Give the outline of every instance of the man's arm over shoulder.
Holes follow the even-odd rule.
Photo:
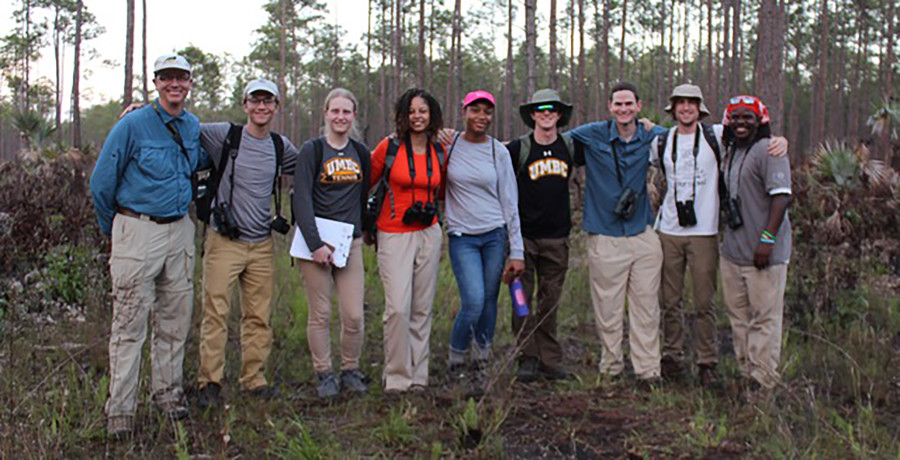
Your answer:
[[[218,123],[200,123],[200,141],[203,148],[208,154],[214,166],[220,163],[221,149],[230,129],[231,124],[226,122]]]
[[[300,153],[298,148],[291,142],[287,136],[281,135],[284,147],[284,153],[282,167],[282,175],[293,175],[297,164],[298,157]]]

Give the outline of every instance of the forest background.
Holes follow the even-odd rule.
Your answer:
[[[768,406],[747,405],[732,391],[706,392],[693,385],[675,385],[648,392],[637,390],[630,379],[610,383],[596,375],[599,351],[588,294],[583,232],[576,226],[571,239],[572,257],[560,313],[560,335],[576,381],[525,386],[513,382],[509,364],[516,351],[509,331],[508,297],[501,298],[494,386],[487,399],[467,401],[443,390],[447,337],[459,300],[446,256],[442,259],[432,341],[433,390],[422,396],[386,401],[377,388],[363,398],[322,405],[312,394],[305,325],[306,297],[279,237],[273,322],[275,342],[268,372],[285,397],[263,405],[236,392],[238,315],[231,315],[225,413],[193,413],[188,421],[172,425],[152,411],[143,388],[138,415],[139,435],[128,444],[106,442],[102,409],[108,383],[109,282],[105,241],[98,234],[86,182],[102,142],[124,106],[153,97],[146,39],[207,18],[179,18],[178,24],[146,24],[147,0],[114,1],[126,25],[121,56],[98,56],[91,44],[106,32],[92,12],[111,3],[79,0],[12,0],[11,26],[0,40],[0,240],[0,457],[261,457],[303,458],[388,457],[616,457],[817,457],[900,458],[900,238],[900,109],[895,52],[897,14],[894,0],[663,0],[371,0],[337,4],[366,25],[348,31],[323,4],[308,0],[267,0],[246,57],[212,52],[187,43],[175,49],[194,63],[194,84],[188,106],[201,120],[242,122],[241,92],[247,80],[264,75],[278,83],[284,96],[275,128],[299,144],[319,133],[324,95],[335,86],[349,87],[359,98],[362,138],[371,146],[391,130],[392,102],[409,86],[427,87],[443,104],[447,125],[459,127],[459,101],[468,90],[487,89],[499,98],[492,133],[505,140],[525,133],[516,108],[537,88],[554,87],[576,106],[572,126],[606,117],[607,88],[624,78],[640,87],[646,117],[671,124],[662,111],[672,87],[685,81],[701,85],[716,122],[729,95],[758,94],[770,108],[774,131],[789,138],[793,173],[794,248],[786,296],[783,383]],[[366,346],[363,369],[378,382],[383,298],[373,251],[366,249]],[[104,102],[85,97],[82,90],[94,69],[121,68],[121,90],[104,86],[103,93],[120,95]],[[194,326],[184,366],[189,393],[196,378],[200,275],[197,258]],[[727,383],[737,381],[727,319],[720,299],[721,370]],[[54,62],[54,77],[36,76],[37,60]]]

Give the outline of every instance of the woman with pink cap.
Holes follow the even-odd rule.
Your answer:
[[[459,383],[468,379],[473,386],[470,393],[481,394],[484,389],[486,370],[494,334],[497,314],[497,302],[501,279],[510,280],[524,270],[524,249],[518,213],[517,183],[508,151],[502,143],[488,135],[495,106],[494,98],[489,92],[479,90],[467,94],[463,102],[464,131],[456,136],[447,154],[446,216],[450,258],[460,295],[460,308],[451,331],[449,356],[450,380]],[[473,366],[466,366],[466,355],[472,344]]]

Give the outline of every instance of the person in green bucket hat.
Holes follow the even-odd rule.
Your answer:
[[[519,109],[522,120],[533,131],[507,144],[516,174],[519,200],[519,213],[525,249],[525,270],[521,276],[527,300],[531,310],[528,316],[513,315],[512,324],[520,354],[518,359],[517,380],[524,383],[534,382],[540,378],[555,380],[571,378],[571,374],[560,365],[563,361],[563,351],[556,334],[559,303],[568,267],[568,237],[572,226],[569,201],[569,180],[574,173],[573,157],[580,144],[560,132],[560,128],[568,124],[572,114],[572,106],[562,101],[558,92],[552,89],[542,89],[533,94],[529,101],[521,105]]]

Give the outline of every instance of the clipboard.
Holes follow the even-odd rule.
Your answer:
[[[342,268],[346,266],[353,239],[354,225],[348,223],[317,217],[315,219],[318,230],[320,239],[332,249],[333,264],[335,267]],[[295,224],[295,230],[289,254],[293,257],[305,260],[313,260],[312,252],[308,248],[306,241],[299,227]]]

